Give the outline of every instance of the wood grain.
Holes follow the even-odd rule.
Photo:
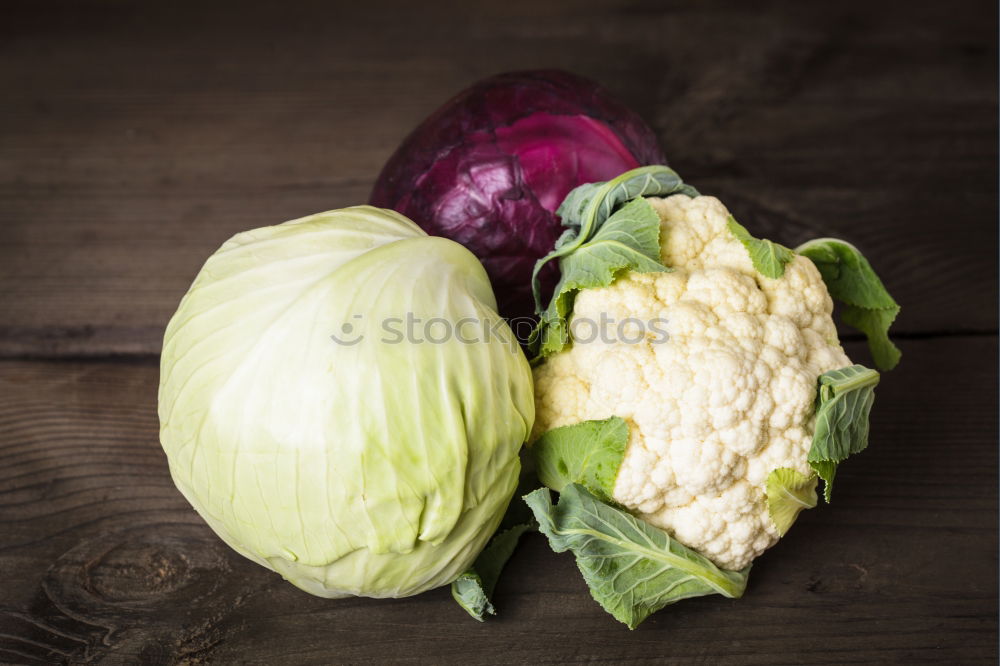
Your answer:
[[[500,3],[401,2],[128,2],[124,0],[15,0],[5,3],[0,33],[0,353],[0,446],[0,664],[606,663],[613,664],[997,663],[997,5],[983,0],[947,3],[862,0],[826,3],[647,0],[506,0]],[[870,449],[841,469],[833,505],[805,513],[789,536],[756,563],[745,599],[693,599],[664,610],[630,633],[591,600],[570,556],[553,554],[536,534],[526,540],[496,592],[500,617],[481,625],[468,618],[443,590],[394,601],[315,599],[234,553],[207,528],[173,486],[158,441],[156,356],[165,323],[205,258],[234,232],[364,201],[384,160],[409,130],[445,99],[478,78],[503,70],[563,67],[600,81],[653,125],[673,166],[704,192],[719,195],[751,230],[791,245],[821,234],[850,238],[868,254],[903,308],[898,324],[904,363],[878,387]],[[865,360],[860,342],[848,351]]]
[[[256,3],[133,3],[117,0],[6,2],[0,28],[0,290],[0,356],[156,354],[166,322],[205,258],[234,232],[364,201],[379,167],[404,135],[443,100],[478,78],[502,70],[560,66],[597,79],[646,117],[658,132],[673,166],[707,193],[719,194],[749,228],[789,243],[828,233],[851,238],[868,253],[903,307],[898,330],[915,333],[996,331],[997,106],[996,5],[988,2],[932,3],[852,1],[825,5],[766,4],[629,1],[453,3],[295,3],[294,7]]]
[[[152,361],[6,361],[0,369],[0,663],[138,663],[452,663],[475,664],[568,663],[731,663],[735,664],[874,663],[995,663],[997,652],[997,405],[995,337],[903,340],[904,363],[878,387],[870,448],[841,468],[834,504],[804,514],[789,536],[757,562],[744,599],[696,598],[663,610],[631,634],[592,602],[570,556],[553,555],[534,534],[514,559],[495,596],[501,616],[483,625],[466,617],[444,589],[403,600],[327,600],[311,597],[229,550],[204,525],[172,485],[157,441],[156,392],[158,369]]]

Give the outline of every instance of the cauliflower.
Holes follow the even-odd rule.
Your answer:
[[[627,272],[607,286],[584,289],[576,295],[569,327],[574,332],[600,321],[628,322],[614,334],[578,340],[535,369],[537,415],[533,438],[558,426],[619,416],[629,425],[628,445],[614,484],[613,499],[650,524],[662,528],[724,569],[741,570],[780,538],[769,514],[766,489],[768,475],[777,468],[790,468],[808,476],[814,473],[807,459],[814,429],[817,380],[826,372],[852,364],[839,343],[832,315],[833,303],[816,264],[802,255],[790,258],[780,279],[767,278],[756,269],[745,246],[731,231],[729,212],[716,197],[677,194],[664,198],[646,198],[660,218],[660,259],[672,272]],[[649,323],[662,320],[663,337]]]
[[[663,606],[706,593],[738,598],[744,593],[752,561],[787,532],[802,509],[815,507],[820,479],[828,502],[838,465],[868,446],[869,415],[880,373],[850,361],[841,347],[831,315],[835,298],[843,321],[865,333],[876,366],[890,370],[901,358],[887,331],[900,309],[856,246],[837,239],[815,239],[793,250],[750,235],[714,197],[702,196],[666,166],[637,167],[607,182],[582,185],[571,192],[557,211],[567,230],[536,266],[532,285],[540,318],[529,342],[535,352],[536,419],[530,442],[540,487],[523,497],[554,552],[572,551],[593,597],[611,614],[632,629]],[[546,308],[541,308],[541,272],[556,259],[561,277]]]

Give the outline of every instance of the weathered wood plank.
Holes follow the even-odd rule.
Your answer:
[[[301,3],[283,10],[246,3],[135,3],[104,1],[7,3],[1,25],[0,104],[0,356],[157,353],[163,327],[203,260],[227,237],[241,230],[364,201],[376,173],[397,142],[426,114],[467,83],[496,71],[547,66],[567,68],[598,79],[642,113],[657,129],[673,165],[706,192],[720,194],[746,224],[791,244],[816,233],[845,235],[867,250],[904,307],[898,328],[910,333],[996,329],[997,125],[995,3],[969,2],[961,12],[948,3],[850,1],[820,8],[775,3],[769,8],[733,2],[699,3],[697,11],[675,2],[485,2],[459,10],[447,3]]]
[[[745,599],[696,598],[660,612],[631,634],[592,602],[569,556],[554,556],[535,535],[514,559],[495,596],[501,615],[485,625],[469,620],[443,589],[405,600],[325,600],[309,596],[228,550],[202,523],[171,484],[157,440],[156,394],[157,368],[154,362],[7,361],[0,367],[0,662],[201,663],[445,663],[493,664],[589,662],[610,664],[675,662],[770,664],[934,661],[938,663],[995,662],[997,654],[997,434],[996,337],[976,336],[933,340],[903,340],[904,362],[878,387],[870,449],[841,468],[834,505],[805,513],[786,539],[756,563]]]

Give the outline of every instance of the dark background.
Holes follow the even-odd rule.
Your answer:
[[[503,0],[494,4],[381,2],[286,4],[82,0],[70,2],[5,2],[0,24],[0,662],[27,663],[511,663],[996,663],[997,651],[997,7],[991,2],[690,3]],[[701,598],[667,608],[630,633],[593,603],[569,555],[557,556],[534,534],[515,557],[495,596],[500,616],[483,625],[468,618],[443,589],[404,600],[327,600],[311,597],[226,549],[173,488],[157,439],[158,348],[165,323],[206,257],[234,232],[365,201],[380,166],[407,132],[448,97],[480,77],[504,70],[558,66],[596,79],[640,113],[658,133],[672,166],[704,193],[717,195],[754,232],[790,244],[818,235],[842,236],[861,246],[903,308],[896,329],[904,360],[879,386],[869,449],[841,469],[834,505],[805,513],[789,536],[756,563],[745,599]],[[849,336],[848,353],[868,363],[864,344]]]

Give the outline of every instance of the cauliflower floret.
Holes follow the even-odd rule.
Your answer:
[[[805,257],[796,256],[780,279],[765,278],[755,270],[744,246],[727,230],[728,211],[715,197],[678,195],[648,199],[661,218],[661,258],[673,273],[628,273],[607,287],[583,290],[576,298],[571,325],[575,344],[535,369],[537,411],[534,436],[555,427],[617,415],[629,422],[630,438],[614,489],[614,499],[726,569],[740,570],[778,540],[778,534],[768,515],[765,487],[768,473],[781,466],[811,473],[806,457],[810,448],[816,384],[821,373],[852,364],[837,341],[830,296],[815,265]],[[604,337],[580,335],[606,321]],[[628,318],[639,320],[620,327],[616,324]],[[657,335],[652,320],[667,336]]]

